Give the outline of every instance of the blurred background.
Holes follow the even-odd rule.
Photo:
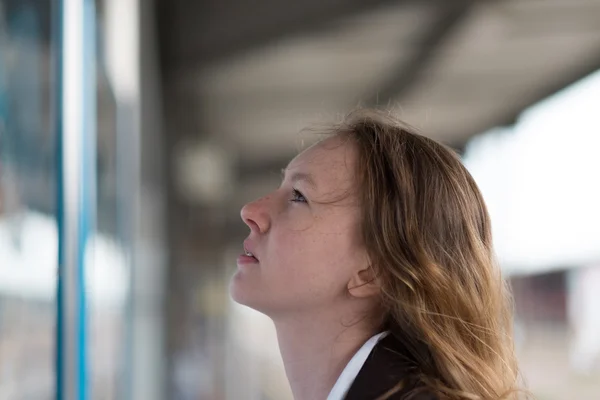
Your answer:
[[[230,301],[226,288],[248,230],[239,218],[240,206],[279,185],[279,171],[297,152],[304,138],[297,133],[310,124],[332,120],[358,105],[389,107],[425,134],[456,148],[481,187],[491,212],[498,258],[514,290],[516,305],[516,338],[523,374],[539,400],[600,399],[600,73],[600,0],[306,0],[297,2],[226,0],[0,0],[0,399],[62,399],[61,388],[61,313],[65,308],[56,286],[64,204],[79,203],[87,234],[72,250],[81,260],[81,278],[73,284],[86,296],[78,315],[88,324],[76,353],[88,355],[78,382],[95,399],[267,400],[291,398],[270,320]],[[62,128],[75,115],[65,111],[65,84],[74,83],[85,101],[84,126],[77,134],[92,144],[76,166],[85,171],[85,193],[69,198],[62,188],[65,181]],[[82,36],[67,34],[74,19],[65,14],[65,6],[79,3],[87,12]],[[84,80],[60,72],[65,65],[80,65]],[[72,58],[72,40],[83,42],[84,53]]]

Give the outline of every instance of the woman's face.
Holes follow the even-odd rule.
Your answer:
[[[293,159],[285,170],[281,186],[271,193],[242,207],[241,217],[250,229],[250,234],[244,244],[245,251],[251,252],[255,257],[242,256],[238,257],[238,269],[231,283],[231,293],[234,300],[272,316],[283,313],[303,312],[341,304],[348,299],[348,288],[355,273],[368,267],[368,259],[359,234],[359,206],[355,188],[354,171],[356,160],[356,151],[353,145],[337,137],[332,137],[308,149]]]

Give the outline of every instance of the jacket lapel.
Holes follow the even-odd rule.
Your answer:
[[[345,397],[345,400],[373,400],[386,393],[404,380],[403,389],[388,398],[391,400],[401,399],[405,394],[416,386],[413,379],[409,379],[416,369],[415,364],[406,356],[408,354],[401,344],[394,336],[390,334],[383,339],[376,345],[364,364]],[[418,396],[415,399],[435,399],[430,395]]]

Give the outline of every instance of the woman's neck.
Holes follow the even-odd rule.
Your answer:
[[[344,321],[331,315],[307,315],[274,320],[281,352],[286,372],[295,400],[325,400],[343,370],[352,357],[368,339],[376,333],[374,329],[370,327],[363,321],[356,323]]]

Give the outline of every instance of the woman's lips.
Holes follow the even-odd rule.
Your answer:
[[[254,264],[258,264],[258,260],[253,256],[248,255],[244,254],[242,254],[238,256],[237,260],[237,264],[240,265]]]

